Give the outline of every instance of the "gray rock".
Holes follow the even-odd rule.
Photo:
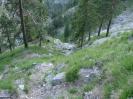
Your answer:
[[[103,38],[99,39],[94,42],[93,42],[92,46],[95,46],[103,44],[105,42],[111,38],[109,37],[105,38]]]
[[[59,39],[55,39],[54,42],[56,48],[62,51],[62,53],[65,53],[63,54],[68,55],[72,53],[75,48],[76,50],[76,45],[75,44],[65,43],[61,42]]]
[[[64,72],[57,74],[52,80],[52,85],[54,86],[59,85],[64,82],[65,82],[65,73]]]
[[[63,62],[62,64],[58,64],[54,69],[55,72],[61,72],[61,71],[65,66],[65,64]]]
[[[103,95],[102,89],[99,85],[98,87],[96,87],[90,91],[89,92],[85,92],[84,95],[84,99],[103,99],[102,95]],[[113,99],[114,99],[114,98],[113,97]],[[117,99],[117,98],[116,97],[116,99]]]
[[[128,41],[133,41],[133,35],[128,37]]]
[[[80,80],[84,81],[86,83],[90,82],[92,79],[101,75],[101,69],[100,71],[99,67],[92,67],[94,68],[85,69],[81,69],[79,72]]]
[[[24,57],[29,58],[40,58],[41,56],[41,55],[34,53],[30,54],[28,54]]]
[[[129,99],[133,99],[133,97],[128,97],[130,98],[126,98]]]
[[[57,48],[64,50],[71,50],[75,48],[76,46],[74,44],[64,43],[59,40],[60,39],[55,39],[54,42]]]
[[[0,99],[11,99],[11,95],[7,90],[4,90],[0,91]]]
[[[19,90],[24,90],[25,88],[24,82],[25,84],[25,82],[23,78],[16,80],[15,83]]]
[[[102,99],[98,96],[92,94],[94,93],[91,92],[87,92],[89,93],[84,93],[84,99]]]
[[[0,75],[0,80],[2,80],[3,76],[4,75]]]

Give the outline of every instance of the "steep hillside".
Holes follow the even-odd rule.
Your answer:
[[[133,10],[131,4],[132,0],[128,1],[124,0],[124,2],[127,8],[118,16],[114,18],[111,24],[109,36],[105,37],[106,31],[104,25],[101,32],[101,36],[98,37],[95,32],[91,36],[91,38],[88,42],[88,34],[86,33],[82,48],[80,48],[78,44],[70,43],[65,43],[59,39],[50,36],[56,36],[52,34],[50,35],[45,35],[38,34],[36,39],[32,42],[28,42],[29,46],[28,48],[24,48],[21,46],[13,46],[13,50],[1,51],[1,45],[0,48],[0,99],[133,99],[133,19]],[[49,33],[53,33],[57,32],[57,37],[60,38],[60,34],[63,34],[67,25],[71,25],[71,19],[77,8],[75,0],[45,0],[45,3],[47,3],[48,11],[49,16],[47,21],[48,23],[48,29]],[[3,38],[1,35],[3,32],[0,31],[0,45]],[[38,40],[42,40],[41,45],[42,46],[38,46]],[[5,11],[0,9],[0,16],[2,12],[8,13]],[[35,26],[41,27],[41,23],[39,25],[35,25]],[[4,40],[8,40],[9,36]],[[36,32],[41,33],[41,30]],[[30,3],[35,4],[34,1]],[[40,29],[39,27],[34,29]],[[31,30],[34,28],[32,26]],[[42,41],[43,35],[44,39]],[[31,6],[31,10],[33,6]],[[30,28],[30,24],[28,28]],[[12,28],[8,28],[9,30]]]
[[[59,39],[49,38],[47,44],[45,41],[42,48],[36,47],[33,45],[27,50],[20,47],[10,53],[8,51],[0,55],[0,86],[1,91],[0,96],[4,95],[6,97],[13,97],[13,99],[96,99],[94,98],[101,99],[132,99],[133,95],[133,89],[132,85],[133,81],[133,39],[132,22],[131,17],[133,13],[126,11],[124,13],[117,17],[114,21],[111,29],[112,33],[110,37],[106,38],[102,38],[95,41],[95,35],[93,41],[92,46],[89,46],[82,49],[76,49],[74,44],[62,43]],[[99,42],[103,39],[107,39],[101,43],[94,46],[95,42]]]
[[[12,93],[14,97],[16,91],[17,91],[18,99],[25,99],[27,96],[27,99],[45,99],[55,97],[55,99],[66,98],[71,99],[82,99],[84,96],[84,99],[92,99],[97,97],[99,99],[127,99],[127,97],[132,97],[133,90],[132,86],[133,70],[133,31],[129,32],[126,32],[122,35],[107,41],[99,46],[87,48],[77,51],[72,54],[68,56],[65,56],[59,52],[54,49],[48,50],[44,48],[40,48],[32,47],[26,51],[23,49],[18,49],[10,54],[7,52],[0,56],[1,60],[0,66],[5,66],[5,69],[1,71],[1,76],[0,89],[8,89]],[[67,83],[71,81],[73,83]]]

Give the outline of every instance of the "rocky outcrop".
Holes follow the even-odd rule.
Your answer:
[[[95,78],[100,76],[102,72],[101,71],[99,67],[92,67],[94,68],[82,69],[80,70],[79,73],[80,78],[79,79],[85,83],[88,83]]]
[[[84,99],[103,99],[102,94],[103,96],[102,89],[101,87],[95,87],[92,91],[86,92],[84,94]]]
[[[110,37],[104,38],[99,39],[95,41],[91,44],[91,46],[95,46],[100,45],[107,41],[107,40],[111,40],[110,39],[117,36],[118,34],[130,31],[133,29],[133,20],[132,19],[133,15],[133,11],[129,9],[128,9],[121,14],[115,18],[113,20],[110,30]],[[100,32],[102,33],[106,33],[106,29],[104,29]],[[85,45],[88,46],[90,45]]]
[[[54,40],[55,47],[59,49],[66,55],[67,55],[71,54],[76,47],[76,45],[75,44],[65,43],[61,42],[59,39],[55,39],[57,40]]]
[[[63,82],[64,84],[65,78],[65,73],[63,72],[58,74],[52,79],[52,84],[53,86],[62,84]]]
[[[11,93],[10,95],[9,91],[5,90],[1,90],[3,91],[0,91],[0,99],[11,99]]]

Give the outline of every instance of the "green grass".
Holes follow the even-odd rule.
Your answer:
[[[125,88],[124,89],[120,97],[120,99],[124,99],[133,97],[133,86],[131,85],[129,86],[128,86]]]
[[[78,73],[81,68],[89,68],[96,65],[94,64],[98,61],[104,62],[103,63],[103,67],[101,68],[105,70],[104,79],[102,79],[104,83],[103,88],[104,93],[104,97],[105,99],[109,99],[112,91],[118,92],[119,95],[120,93],[120,99],[125,99],[128,97],[132,96],[133,88],[131,87],[133,82],[133,41],[129,41],[128,38],[133,35],[133,32],[126,32],[128,33],[123,33],[123,34],[116,38],[112,38],[112,39],[99,46],[81,49],[72,54],[68,56],[65,56],[61,54],[57,51],[56,50],[52,52],[53,56],[49,57],[30,58],[30,59],[25,58],[25,53],[32,53],[45,54],[49,53],[49,47],[45,48],[41,48],[33,46],[32,45],[29,49],[25,49],[21,47],[14,50],[15,51],[10,52],[6,52],[0,55],[0,72],[2,72],[3,71],[5,67],[3,66],[7,65],[11,65],[7,79],[0,81],[0,89],[8,89],[12,90],[13,88],[12,82],[17,79],[22,77],[26,79],[27,81],[28,77],[26,76],[30,75],[30,73],[26,71],[34,66],[32,66],[33,63],[52,62],[56,67],[56,65],[61,63],[65,63],[67,65],[61,70],[66,72],[66,81],[71,82],[73,82],[79,78],[79,77]],[[88,84],[83,87],[83,91],[87,92],[93,89],[97,82],[93,83],[95,84]],[[21,72],[22,73],[14,71],[15,66],[16,67],[17,67],[21,70],[25,70]],[[76,93],[76,89],[73,88],[68,91],[71,93]],[[11,83],[6,83],[9,81]]]
[[[132,41],[128,41],[129,36],[132,36],[133,32],[126,32],[128,33],[123,33],[123,35],[116,38],[112,38],[111,40],[107,41],[103,44],[102,45],[91,48],[88,48],[80,50],[69,56],[63,58],[59,58],[59,60],[60,60],[68,65],[64,70],[65,72],[66,70],[66,81],[71,82],[73,82],[79,78],[79,77],[78,73],[81,68],[88,68],[94,66],[95,62],[98,61],[102,61],[104,65],[102,68],[105,70],[106,70],[104,75],[107,80],[107,81],[103,87],[104,87],[104,92],[105,99],[110,97],[112,91],[114,90],[116,91],[120,89],[123,90],[125,90],[125,88],[130,91],[128,88],[129,84],[128,83],[129,77],[133,79],[133,43]],[[86,92],[87,91],[91,90],[93,86],[89,85],[85,87]],[[131,92],[125,92],[126,94]]]
[[[76,88],[72,88],[67,91],[71,94],[76,94],[78,91],[78,89]]]
[[[11,52],[7,51],[1,54],[0,55],[0,75],[6,68],[6,67],[10,68],[9,69],[6,79],[1,80],[0,83],[0,89],[6,89],[13,90],[14,83],[13,85],[12,81],[13,82],[17,79],[24,78],[26,81],[28,78],[28,77],[30,74],[28,70],[32,68],[33,68],[33,63],[42,63],[48,61],[50,57],[40,57],[26,58],[26,55],[29,54],[34,54],[34,53],[42,55],[43,54],[47,54],[49,53],[49,49],[47,48],[43,48],[42,46],[42,48],[35,46],[31,46],[27,49],[26,49],[22,47],[17,48]],[[54,51],[51,53],[56,55],[57,54],[56,52],[58,51]],[[18,68],[18,70],[15,70],[15,68]],[[7,64],[8,66],[6,66]],[[22,72],[19,72],[20,71]]]
[[[11,91],[11,92],[15,90],[14,89],[13,82],[9,80],[1,80],[0,83],[0,89],[3,89]]]

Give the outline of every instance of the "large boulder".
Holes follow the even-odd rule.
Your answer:
[[[54,86],[62,84],[64,81],[65,83],[65,73],[64,72],[57,74],[52,80],[52,85]]]
[[[76,45],[75,44],[65,43],[61,42],[59,39],[56,39],[55,38],[54,43],[56,47],[57,48],[61,50],[62,50],[63,53],[68,54],[72,53],[73,51],[76,47]]]
[[[81,82],[82,81],[86,83],[90,82],[92,80],[96,77],[99,77],[101,74],[101,69],[100,71],[99,67],[92,67],[94,68],[89,68],[85,69],[87,68],[83,69],[80,69],[79,74]]]

